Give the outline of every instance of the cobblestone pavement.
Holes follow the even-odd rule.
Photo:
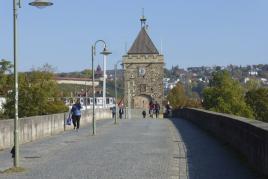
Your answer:
[[[238,155],[238,154],[231,149],[222,142],[211,136],[206,132],[200,129],[191,123],[186,120],[180,119],[173,119],[172,121],[177,128],[178,138],[184,142],[179,141],[178,140],[179,144],[183,145],[185,149],[185,153],[187,157],[188,177],[191,179],[252,179],[261,178],[246,165]]]
[[[153,178],[151,179],[202,178],[206,179],[211,178],[256,178],[249,169],[245,166],[234,156],[232,152],[225,148],[217,141],[202,131],[196,128],[191,124],[181,119],[167,120],[141,120],[137,119],[135,120],[120,120],[118,125],[114,125],[112,120],[103,120],[97,122],[97,132],[96,136],[89,135],[91,128],[88,126],[79,130],[79,132],[69,131],[57,135],[33,142],[27,144],[21,145],[21,165],[28,170],[24,173],[18,174],[0,174],[0,179],[11,179],[15,178],[24,179],[91,179],[117,179],[121,178],[134,179]],[[0,171],[11,166],[12,166],[9,151],[5,150],[0,152]]]

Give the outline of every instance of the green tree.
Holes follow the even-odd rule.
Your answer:
[[[218,112],[237,115],[240,116],[251,118],[253,118],[253,112],[250,107],[246,104],[244,97],[244,90],[242,86],[240,85],[238,81],[232,79],[230,75],[227,71],[223,70],[221,71],[217,71],[212,74],[212,78],[210,81],[209,87],[205,88],[203,92],[204,99],[203,104],[203,105],[206,109]]]
[[[249,90],[253,90],[259,88],[261,86],[260,82],[256,79],[255,78],[253,79],[254,78],[250,79],[250,80],[246,82],[245,86],[246,90],[251,91]]]
[[[247,92],[246,95],[246,103],[253,109],[255,118],[258,120],[268,122],[268,88],[260,88],[256,89],[253,89]]]
[[[12,77],[11,72],[13,70],[11,70],[13,66],[10,61],[9,61],[2,59],[0,62],[0,96],[6,96],[7,92],[12,89],[13,81],[13,75]]]
[[[169,101],[171,106],[175,109],[181,108],[186,106],[188,97],[187,99],[186,93],[184,87],[181,83],[177,83],[177,84],[169,93],[167,97],[168,101]]]
[[[86,69],[81,72],[81,76],[85,78],[92,78],[92,70],[88,69]]]
[[[11,73],[11,69],[13,66],[11,62],[4,59],[3,58],[0,62],[0,74]]]
[[[196,85],[195,84],[192,88],[192,91],[197,93],[199,95],[197,96],[204,97],[202,95],[204,94],[202,93],[204,89],[206,86],[207,85],[203,82],[197,82]]]
[[[64,112],[68,110],[68,109],[60,99],[60,93],[58,85],[53,79],[54,75],[50,70],[48,70],[47,66],[43,66],[45,67],[37,70],[34,70],[28,73],[20,73],[19,76],[19,117],[23,117],[39,115],[43,115],[55,113]],[[8,94],[7,101],[5,105],[5,115],[8,117],[14,117],[14,90]]]

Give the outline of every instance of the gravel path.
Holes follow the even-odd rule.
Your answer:
[[[112,120],[103,120],[97,122],[97,136],[88,135],[91,131],[89,126],[83,128],[78,132],[72,131],[68,131],[61,134],[30,143],[21,146],[21,166],[27,169],[27,172],[19,174],[0,174],[0,178],[7,179],[15,178],[24,179],[88,179],[117,179],[121,178],[138,179],[145,179],[191,178],[202,178],[206,179],[211,178],[256,178],[247,167],[242,164],[233,154],[220,143],[189,123],[181,119],[169,120],[120,120],[118,125],[114,125]],[[12,166],[9,151],[5,150],[0,152],[0,171],[11,166]]]

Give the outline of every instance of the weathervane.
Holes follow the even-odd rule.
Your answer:
[[[144,8],[142,8],[142,15],[140,19],[141,23],[141,28],[143,28],[146,24],[146,19],[144,15]]]

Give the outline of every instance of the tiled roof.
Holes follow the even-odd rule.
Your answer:
[[[139,33],[133,44],[130,49],[129,48],[128,54],[159,54],[159,53],[152,41],[147,33],[145,29],[145,27],[143,27]]]

